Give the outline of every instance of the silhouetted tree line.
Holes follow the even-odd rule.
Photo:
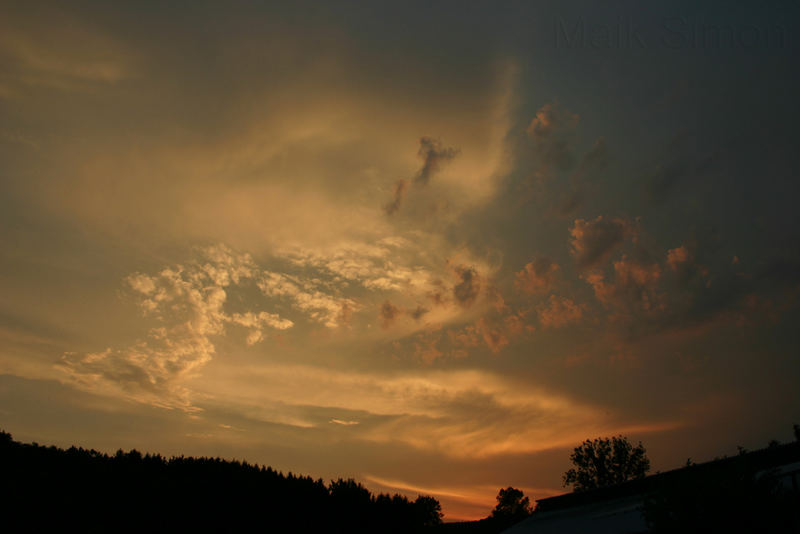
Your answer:
[[[10,434],[0,431],[0,530],[8,532],[56,532],[65,530],[87,532],[298,532],[353,533],[370,532],[405,533],[424,532],[441,523],[441,507],[436,499],[423,495],[412,501],[403,495],[374,494],[354,480],[336,480],[327,485],[320,479],[279,472],[268,467],[217,458],[172,457],[168,459],[158,454],[142,454],[135,450],[110,455],[94,450],[72,447],[65,449],[15,442]]]

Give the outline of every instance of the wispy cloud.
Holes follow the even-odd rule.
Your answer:
[[[104,32],[102,28],[92,26],[65,13],[44,7],[41,18],[24,16],[10,9],[0,24],[0,52],[6,59],[6,65],[0,79],[0,85],[5,85],[10,96],[16,99],[24,98],[31,87],[43,87],[50,90],[63,91],[95,91],[105,86],[112,85],[134,76],[135,55],[123,42]]]
[[[608,407],[593,406],[575,399],[483,370],[439,371],[430,370],[390,374],[333,370],[299,365],[271,365],[243,370],[227,369],[212,382],[204,381],[203,386],[216,403],[236,403],[240,398],[256,404],[280,403],[284,406],[317,407],[361,415],[357,417],[328,417],[318,421],[318,425],[328,425],[333,418],[342,421],[359,421],[359,425],[350,425],[353,438],[384,443],[396,442],[455,458],[490,457],[496,455],[530,453],[568,446],[579,442],[590,434],[600,435],[622,431],[656,432],[676,427],[676,421],[626,421],[623,414],[609,412]]]

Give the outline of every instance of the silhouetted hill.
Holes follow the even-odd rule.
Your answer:
[[[339,533],[380,532],[397,533],[422,532],[441,522],[441,507],[433,497],[420,496],[413,502],[401,495],[374,494],[355,481],[338,479],[327,485],[320,479],[278,472],[268,467],[214,458],[172,457],[119,451],[114,455],[73,447],[65,449],[15,442],[10,434],[0,431],[0,464],[3,532],[53,532],[60,531],[95,532],[316,532]]]

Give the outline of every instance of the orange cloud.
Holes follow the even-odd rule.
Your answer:
[[[592,285],[596,298],[607,307],[623,313],[631,313],[637,310],[648,312],[663,309],[664,305],[661,295],[658,291],[658,284],[662,274],[661,267],[656,263],[649,263],[631,260],[624,256],[622,259],[614,262],[614,278],[608,281],[601,272],[590,272],[582,277]]]
[[[484,318],[480,318],[476,324],[476,328],[481,335],[488,348],[495,354],[496,354],[510,342],[508,338],[501,328],[496,327],[492,325]]]
[[[539,322],[546,328],[557,328],[562,327],[580,320],[583,314],[583,307],[577,304],[572,300],[568,298],[551,295],[547,304],[539,309]]]
[[[681,246],[667,251],[667,263],[670,268],[674,271],[678,269],[680,265],[686,263],[689,259],[689,252],[685,245],[681,245]]]
[[[525,267],[515,275],[515,287],[524,292],[530,294],[535,294],[545,292],[549,290],[555,281],[559,268],[558,264],[547,258],[537,258],[525,265]]]

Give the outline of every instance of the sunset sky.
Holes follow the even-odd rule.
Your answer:
[[[295,2],[105,2],[0,2],[0,427],[20,441],[243,459],[321,478],[355,477],[374,491],[431,494],[441,501],[447,519],[480,518],[490,513],[499,488],[514,485],[533,499],[558,494],[571,450],[585,438],[622,434],[643,442],[657,471],[790,438],[792,422],[800,422],[800,277],[798,3],[744,7],[726,3],[586,2]]]

